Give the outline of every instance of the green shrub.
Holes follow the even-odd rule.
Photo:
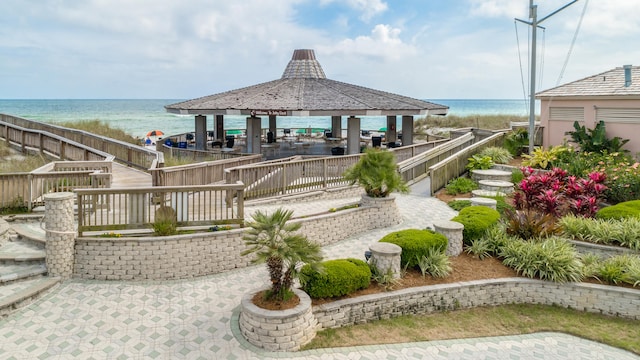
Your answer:
[[[636,256],[627,254],[627,255],[616,256],[608,258],[600,262],[596,268],[595,277],[601,281],[611,284],[616,284],[627,283],[633,286],[640,286],[640,258]]]
[[[488,207],[482,206],[471,206],[461,210],[458,215],[451,219],[464,225],[463,234],[463,240],[465,245],[470,245],[472,241],[481,237],[487,229],[496,224],[500,218],[499,212]]]
[[[469,200],[454,200],[450,202],[449,201],[448,206],[452,208],[453,210],[458,211],[462,210],[464,208],[471,206],[471,201]]]
[[[599,219],[619,219],[633,217],[640,218],[640,200],[633,200],[631,201],[622,202],[612,206],[604,207],[597,211],[595,217]]]
[[[415,268],[418,264],[418,260],[427,255],[430,249],[434,248],[443,251],[447,248],[448,240],[444,235],[436,233],[430,230],[408,229],[387,234],[379,241],[396,244],[402,248],[401,259],[401,266]]]
[[[512,170],[511,181],[512,183],[517,185],[518,184],[524,179],[524,175],[521,169],[520,168],[516,168]]]
[[[469,178],[463,177],[459,177],[449,181],[445,187],[446,193],[450,195],[454,195],[471,192],[473,190],[478,189],[478,183]]]
[[[418,261],[418,267],[419,267],[423,277],[427,274],[427,273],[436,278],[441,278],[445,277],[451,273],[452,269],[450,262],[448,257],[443,250],[432,248],[429,249],[427,254],[422,256]]]
[[[633,217],[618,219],[595,219],[585,218],[568,215],[561,218],[558,223],[563,234],[577,240],[595,243],[611,245],[618,245],[636,250],[640,250],[640,218]]]
[[[571,150],[567,147],[562,145],[556,146],[547,148],[549,149],[539,148],[534,149],[533,153],[529,155],[522,155],[525,159],[522,163],[523,166],[529,166],[533,168],[542,169],[550,169],[555,161],[566,152]]]
[[[514,156],[519,156],[523,153],[524,147],[529,144],[528,131],[525,129],[521,128],[512,131],[505,136],[504,147]]]
[[[166,236],[175,235],[177,232],[177,216],[176,212],[172,207],[162,206],[157,209],[155,213],[155,217],[153,225],[154,234],[157,236]]]
[[[506,211],[514,208],[507,202],[506,203],[505,196],[498,195],[496,196],[482,196],[482,197],[496,200],[496,209],[500,214],[503,218],[504,216]]]
[[[490,157],[493,162],[499,164],[508,164],[513,158],[512,154],[506,148],[500,147],[488,147],[484,149],[478,154],[482,157],[486,156]]]
[[[521,241],[518,238],[508,235],[506,231],[506,226],[502,223],[498,223],[495,225],[490,227],[481,238],[473,240],[470,245],[466,247],[465,251],[469,254],[481,259],[499,254],[502,247],[509,242],[516,241]]]
[[[466,169],[471,170],[484,170],[489,169],[495,164],[489,156],[483,156],[476,154],[469,158],[468,159],[468,163],[466,167]]]
[[[582,265],[578,254],[574,247],[567,241],[558,237],[551,237],[543,240],[533,241],[514,241],[506,243],[500,251],[500,255],[503,259],[503,263],[517,271],[518,273],[527,277],[558,282],[576,282],[582,280]]]
[[[328,298],[346,295],[361,289],[367,288],[370,284],[371,276],[371,272],[368,264],[364,261],[357,259],[350,258],[325,261],[320,264],[322,270],[318,271],[308,264],[301,268],[301,278],[302,289],[306,292],[313,298]]]

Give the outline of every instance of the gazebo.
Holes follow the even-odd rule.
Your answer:
[[[360,150],[360,116],[387,116],[387,141],[395,142],[397,138],[396,126],[397,116],[402,116],[402,145],[409,145],[413,143],[413,116],[446,115],[448,107],[426,101],[328,79],[325,75],[320,63],[316,60],[314,51],[309,49],[296,49],[281,78],[276,80],[165,106],[167,112],[179,114],[195,114],[195,145],[197,149],[205,149],[207,136],[206,115],[213,115],[216,138],[222,140],[225,115],[246,115],[247,153],[261,153],[261,115],[269,115],[269,130],[276,134],[277,116],[331,116],[332,134],[341,134],[342,116],[348,116],[347,125],[347,154],[357,154]]]

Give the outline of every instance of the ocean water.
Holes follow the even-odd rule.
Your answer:
[[[54,123],[97,119],[107,123],[112,127],[119,128],[134,136],[144,137],[147,132],[153,130],[162,130],[166,135],[194,131],[194,116],[170,114],[165,111],[164,106],[182,101],[182,99],[106,99],[4,100],[0,99],[0,113],[21,117],[32,120]],[[449,114],[462,116],[475,115],[490,115],[501,114],[526,116],[528,112],[527,101],[510,99],[503,100],[463,99],[430,99],[427,101],[449,106]],[[278,128],[330,128],[330,117],[278,117]],[[386,125],[386,117],[361,117],[361,129],[378,130]],[[245,129],[245,116],[225,116],[225,129]],[[207,125],[209,129],[213,128],[212,116],[209,116]],[[268,128],[268,117],[263,117],[262,126]],[[346,129],[346,116],[343,120],[343,129]]]

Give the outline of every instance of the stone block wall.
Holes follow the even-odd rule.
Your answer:
[[[332,328],[365,323],[376,320],[412,314],[427,314],[435,312],[471,308],[481,306],[494,306],[514,303],[556,305],[583,311],[640,320],[640,290],[600,285],[579,283],[556,283],[524,278],[509,278],[506,279],[483,280],[405,289],[389,293],[375,294],[337,301],[313,307],[313,312],[321,328]]]
[[[86,279],[109,280],[156,280],[189,278],[213,274],[250,265],[251,257],[240,255],[246,248],[242,239],[244,229],[236,229],[226,231],[159,237],[86,238],[76,238],[74,277]],[[394,201],[385,201],[378,207],[368,205],[313,217],[293,220],[302,223],[301,232],[311,240],[324,246],[344,239],[361,232],[397,224],[402,221]]]

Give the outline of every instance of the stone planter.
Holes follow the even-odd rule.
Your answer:
[[[362,207],[374,208],[377,210],[374,219],[370,219],[376,223],[371,228],[378,228],[396,225],[402,222],[402,218],[395,202],[395,196],[391,195],[383,198],[377,198],[366,195],[362,195],[361,204]]]
[[[260,348],[270,351],[296,351],[313,339],[316,335],[317,321],[312,312],[310,296],[298,289],[293,289],[294,293],[300,298],[300,303],[292,309],[284,310],[271,310],[263,309],[253,304],[252,299],[259,292],[266,289],[262,287],[244,295],[241,302],[241,311],[239,321],[240,331],[248,342]]]

